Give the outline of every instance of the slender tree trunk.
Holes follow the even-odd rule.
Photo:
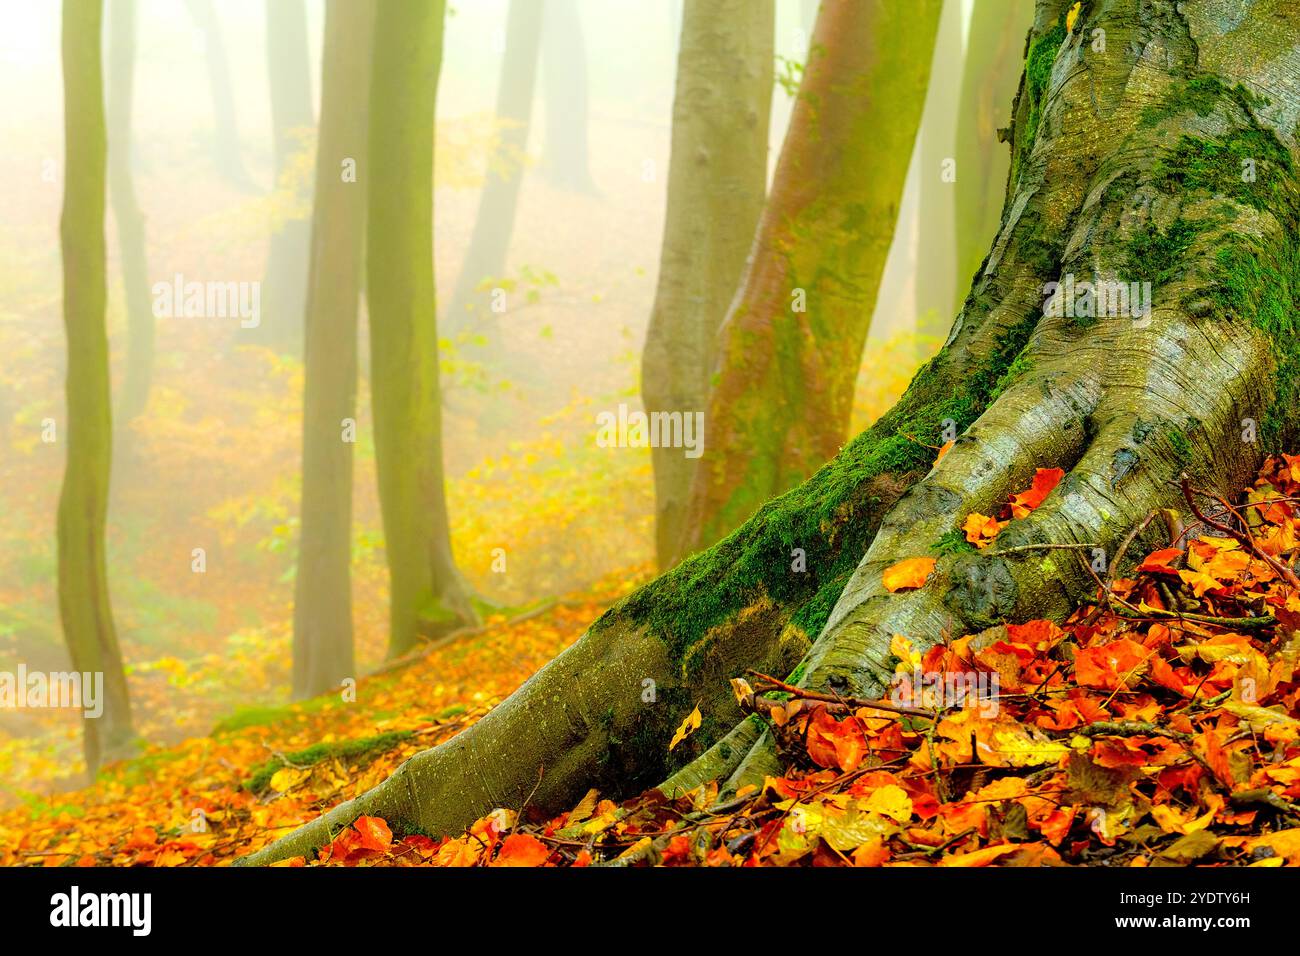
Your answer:
[[[376,459],[391,586],[389,656],[397,656],[410,649],[420,636],[433,637],[473,620],[475,615],[452,555],[444,490],[439,374],[433,266],[433,154],[436,93],[442,48],[444,1],[410,5],[402,0],[380,0],[377,10],[370,100],[366,267]]]
[[[476,318],[486,316],[490,297],[479,293],[477,288],[484,279],[503,277],[510,240],[513,233],[530,129],[545,0],[511,0],[507,20],[506,41],[497,95],[496,116],[501,128],[500,153],[504,168],[489,167],[481,196],[474,228],[452,299],[451,308],[443,315],[449,332],[454,333]]]
[[[84,720],[85,763],[93,776],[101,762],[125,755],[134,741],[127,685],[109,599],[105,550],[105,527],[112,452],[108,343],[106,329],[106,257],[105,246],[106,134],[101,67],[102,0],[64,0],[62,32],[65,133],[65,187],[60,232],[63,266],[63,310],[68,349],[66,384],[66,464],[58,511],[58,585],[60,616],[74,669],[102,681],[102,715]]]
[[[313,125],[311,83],[304,0],[266,0],[266,33],[275,179],[279,185],[291,174],[293,157],[303,149],[302,133]],[[253,334],[263,341],[295,353],[301,349],[301,328],[311,243],[311,222],[304,217],[285,220],[270,238],[266,273],[263,283],[263,312],[261,324]]]
[[[998,131],[1009,125],[1011,104],[1020,78],[1026,36],[1034,19],[1032,3],[1008,3],[1003,0],[975,0],[960,91],[961,105],[957,127],[956,239],[957,243],[956,278],[961,288],[966,289],[997,231],[1002,210],[1010,161],[1008,145],[999,141]]]
[[[374,0],[327,0],[311,254],[305,320],[305,367],[301,531],[295,591],[293,692],[296,698],[313,696],[339,686],[344,678],[355,676],[350,582],[353,444],[356,432],[357,326],[365,216],[365,193],[360,166],[366,155]]]
[[[543,173],[556,185],[577,192],[595,192],[589,168],[588,129],[589,89],[586,44],[575,0],[547,0],[543,30],[542,64],[544,75],[545,119],[542,165]]]
[[[1096,0],[1067,31],[1068,0],[1040,0],[1013,118],[1013,165],[1002,224],[947,344],[891,410],[802,486],[769,503],[733,535],[647,585],[592,625],[590,632],[471,729],[409,760],[387,781],[250,858],[257,864],[311,851],[361,812],[382,815],[397,827],[452,834],[496,806],[530,805],[551,813],[571,807],[590,785],[619,798],[659,774],[666,792],[731,775],[722,793],[781,768],[758,723],[736,718],[725,683],[748,667],[786,673],[806,687],[868,697],[882,693],[892,673],[890,638],[903,633],[917,648],[996,624],[1062,614],[1096,585],[1070,553],[1022,550],[1040,543],[1088,545],[1111,554],[1152,509],[1179,505],[1178,474],[1189,470],[1199,486],[1229,494],[1256,473],[1262,454],[1294,446],[1300,276],[1300,155],[1294,135],[1300,91],[1276,80],[1300,40],[1293,0],[1266,0],[1229,9],[1217,0],[1184,0],[1177,9],[1140,0]],[[1069,274],[1151,282],[1155,306],[1148,315],[1044,315],[1044,286]],[[975,554],[947,548],[970,511],[989,513],[1049,465],[1068,473],[1040,508],[1004,529],[992,546]],[[939,563],[922,588],[890,594],[881,585],[882,569],[903,558],[929,555]],[[670,735],[697,704],[703,717],[700,729],[669,755]],[[776,560],[794,542],[810,542],[805,573]],[[930,443],[954,429],[960,437],[936,465]],[[1130,559],[1159,544],[1151,528],[1129,549]],[[651,703],[642,678],[657,681]]]
[[[214,123],[212,153],[217,170],[233,184],[244,190],[252,190],[253,182],[243,163],[228,63],[222,31],[212,0],[186,0],[186,7],[204,37],[205,61],[207,67],[213,107]]]
[[[716,374],[707,412],[705,449],[694,476],[681,554],[708,546],[744,521],[761,503],[798,483],[835,455],[846,436],[861,353],[890,244],[922,108],[941,0],[902,6],[888,0],[825,0],[821,6],[798,98],[744,279],[721,329]]]
[[[687,0],[678,62],[666,217],[657,290],[643,351],[642,390],[646,411],[691,416],[706,409],[717,333],[741,277],[765,199],[769,121],[773,81],[774,3],[769,0]],[[682,447],[663,447],[653,450],[656,499],[656,550],[661,569],[672,565],[683,537],[686,504],[696,459],[686,457]]]
[[[955,152],[962,50],[961,0],[944,0],[935,43],[919,141],[920,155],[918,242],[919,248],[915,286],[918,331],[929,337],[945,337],[955,308],[956,289],[955,180]],[[922,346],[927,355],[934,349]]]
[[[127,354],[123,380],[117,400],[121,421],[129,421],[143,411],[148,399],[154,362],[154,324],[145,246],[145,223],[135,195],[132,173],[132,115],[136,20],[136,0],[112,0],[110,5],[107,115],[109,147],[108,160],[108,185],[113,217],[116,224],[122,262],[127,324]]]

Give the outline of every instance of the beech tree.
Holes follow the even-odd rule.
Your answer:
[[[541,170],[555,185],[577,192],[593,192],[595,187],[590,175],[588,134],[589,88],[586,46],[576,0],[544,0],[545,6],[542,40],[543,91],[545,99],[545,122]]]
[[[372,397],[376,462],[390,583],[390,657],[410,650],[421,637],[434,637],[477,619],[453,557],[444,488],[438,346],[433,265],[433,158],[436,96],[442,50],[444,1],[413,4],[400,0],[379,0],[374,31],[367,162],[366,294],[369,310]]]
[[[681,555],[709,545],[744,521],[767,499],[789,489],[835,456],[847,433],[861,356],[890,244],[923,105],[941,2],[928,0],[905,6],[886,0],[825,0],[820,7],[801,84],[772,186],[742,282],[719,333],[717,368],[707,411],[704,451],[693,475]]]
[[[1164,541],[1146,515],[1181,502],[1180,475],[1189,471],[1197,487],[1230,493],[1248,483],[1265,454],[1294,446],[1300,271],[1300,151],[1295,138],[1300,89],[1283,81],[1300,38],[1294,0],[1186,0],[1176,6],[1137,0],[1038,0],[1010,128],[1011,164],[1000,224],[943,348],[917,375],[899,403],[801,486],[769,502],[731,536],[646,585],[596,620],[585,635],[469,730],[408,760],[388,780],[249,858],[262,863],[310,851],[362,813],[381,816],[395,827],[435,834],[456,833],[494,807],[530,805],[552,814],[571,808],[590,786],[614,798],[657,785],[670,792],[720,778],[723,795],[779,766],[761,724],[741,715],[727,682],[748,668],[790,676],[801,687],[868,699],[882,695],[893,671],[892,635],[905,634],[916,649],[1003,623],[1061,616],[1096,587],[1090,572],[1062,544],[1114,554],[1137,531],[1131,554],[1144,554]],[[970,512],[989,513],[1028,484],[1038,467],[1061,467],[1067,475],[1045,501],[980,552],[953,546]],[[1082,299],[1066,310],[1046,290],[1068,277],[1152,283],[1153,308],[1099,315]],[[881,570],[915,555],[935,557],[938,564],[920,589],[888,593]],[[673,733],[697,705],[704,717],[697,731],[669,753]],[[791,570],[791,549],[806,551],[806,571]],[[947,435],[955,442],[937,462],[934,447]]]
[[[102,716],[84,720],[84,748],[87,767],[93,776],[101,763],[128,754],[134,740],[128,690],[110,603],[105,554],[105,528],[112,454],[112,425],[106,311],[105,207],[107,168],[107,138],[101,65],[102,0],[65,0],[62,15],[62,64],[64,84],[65,181],[60,233],[63,268],[63,314],[67,340],[66,399],[66,461],[57,517],[59,611],[73,667],[84,675],[102,675]]]
[[[303,460],[300,535],[294,600],[293,691],[296,698],[313,696],[339,686],[344,678],[355,677],[350,570],[353,448],[357,427],[356,418],[358,313],[366,203],[360,163],[366,153],[374,0],[327,0],[311,249],[305,311]]]
[[[536,76],[545,0],[511,0],[508,11],[505,44],[496,101],[496,118],[502,125],[500,136],[501,167],[490,166],[487,172],[472,233],[449,308],[443,315],[449,332],[456,332],[476,315],[481,315],[490,298],[476,292],[485,278],[502,276],[515,221],[535,94]]]
[[[186,7],[204,41],[204,59],[208,73],[213,109],[214,124],[211,149],[216,168],[231,183],[245,190],[253,189],[253,182],[243,163],[228,60],[219,20],[212,0],[186,0]]]
[[[662,411],[689,414],[706,409],[718,330],[742,275],[766,194],[768,133],[773,81],[773,0],[690,0],[685,4],[678,60],[666,213],[657,289],[642,356],[642,391],[646,412]],[[686,504],[696,463],[679,448],[654,448],[656,552],[661,569],[675,562],[683,536]]]

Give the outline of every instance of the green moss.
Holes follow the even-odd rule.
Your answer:
[[[1203,74],[1174,89],[1173,93],[1161,103],[1148,106],[1143,110],[1139,124],[1144,127],[1153,126],[1165,119],[1182,112],[1189,111],[1201,117],[1209,116],[1220,100],[1229,90],[1217,76]]]
[[[1067,34],[1064,13],[1052,29],[1033,41],[1027,56],[1025,70],[1025,88],[1027,99],[1026,121],[1023,136],[1017,137],[1021,155],[1026,157],[1032,148],[1042,116],[1043,98],[1049,84],[1056,55]]]
[[[1176,427],[1171,427],[1166,430],[1165,436],[1179,463],[1184,467],[1190,464],[1194,457],[1194,452],[1189,439],[1184,431]]]
[[[1180,218],[1163,231],[1151,228],[1140,231],[1127,242],[1125,252],[1129,276],[1151,281],[1157,289],[1180,273],[1186,264],[1186,254],[1195,238],[1205,227]]]
[[[1271,131],[1253,127],[1236,130],[1221,140],[1186,135],[1157,163],[1154,171],[1156,185],[1168,194],[1184,196],[1196,191],[1225,196],[1244,205],[1264,211],[1274,211],[1279,205],[1291,206],[1295,203],[1288,184],[1295,167],[1290,154]],[[1249,175],[1253,166],[1253,180]]]
[[[332,759],[353,762],[373,757],[390,750],[415,736],[412,731],[389,731],[371,737],[316,744],[302,750],[268,760],[255,768],[245,786],[249,791],[262,792],[268,788],[273,774],[287,766],[308,767]]]
[[[288,719],[319,711],[329,702],[329,698],[317,697],[290,705],[271,707],[250,707],[240,709],[230,716],[221,720],[212,731],[213,736],[237,732],[254,726],[269,726]]]

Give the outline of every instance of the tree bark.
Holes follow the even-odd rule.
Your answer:
[[[835,456],[846,437],[861,354],[889,247],[924,99],[941,0],[929,0],[904,7],[886,0],[828,0],[821,5],[800,90],[743,282],[720,330],[717,365],[706,418],[705,448],[693,478],[682,554],[708,546],[747,519],[762,502],[792,487]]]
[[[320,121],[304,343],[305,361],[301,527],[294,602],[293,693],[296,698],[313,696],[339,686],[344,678],[355,677],[350,579],[353,445],[356,430],[357,326],[365,213],[365,193],[358,164],[365,159],[374,12],[374,0],[329,0],[326,7]]]
[[[1026,37],[1033,21],[1033,3],[1007,3],[1002,0],[975,0],[960,90],[961,104],[956,133],[957,180],[956,185],[956,277],[962,289],[966,289],[997,231],[1007,189],[1006,180],[1010,165],[1008,145],[999,141],[998,132],[1010,123],[1010,107],[1020,78]]]
[[[510,240],[513,233],[530,129],[545,0],[511,0],[507,17],[506,38],[496,104],[496,118],[501,125],[499,155],[504,168],[488,167],[474,227],[453,295],[451,307],[443,315],[449,333],[453,334],[479,318],[485,318],[490,297],[478,293],[478,286],[485,279],[503,277]]]
[[[105,527],[112,453],[112,429],[106,311],[105,207],[107,151],[101,65],[102,0],[65,0],[62,17],[62,58],[64,82],[65,181],[60,236],[63,264],[63,312],[67,341],[66,403],[67,458],[58,509],[58,587],[60,616],[73,667],[85,675],[103,676],[102,715],[84,720],[85,760],[92,777],[101,763],[127,754],[134,740],[127,684],[111,610],[105,555]]]
[[[122,263],[127,325],[127,356],[118,401],[120,421],[128,422],[142,412],[147,402],[152,379],[155,331],[145,245],[145,222],[137,201],[132,174],[132,127],[136,18],[136,0],[113,0],[110,6],[107,117],[109,147],[108,158],[108,189],[118,236]]]
[[[955,160],[959,85],[955,80],[961,74],[962,50],[961,0],[944,0],[934,47],[919,139],[920,157],[918,242],[919,248],[915,280],[916,312],[919,332],[926,337],[945,337],[954,311],[957,284],[954,180],[949,174],[949,162]],[[926,358],[934,348],[921,345]]]
[[[476,619],[451,551],[444,485],[438,352],[433,265],[433,153],[436,92],[441,59],[444,1],[408,5],[404,0],[381,0],[377,9],[370,97],[366,251],[366,292],[369,309],[371,376],[376,462],[391,587],[389,655],[398,657],[423,637],[435,637]]]
[[[581,22],[575,0],[547,0],[542,39],[542,65],[544,74],[545,130],[541,168],[549,180],[559,187],[576,192],[595,193],[595,186],[590,175],[588,134],[589,88],[586,46]]]
[[[764,733],[750,718],[732,725],[723,684],[764,656],[787,662],[812,643],[790,678],[801,686],[867,698],[882,693],[891,675],[890,638],[904,633],[917,648],[998,623],[1061,615],[1094,586],[1090,576],[1053,552],[1016,550],[1042,543],[1095,545],[1110,553],[1153,508],[1178,506],[1178,475],[1190,471],[1198,486],[1230,494],[1255,474],[1263,454],[1293,446],[1300,356],[1294,344],[1300,303],[1300,154],[1295,139],[1300,91],[1285,83],[1300,36],[1295,0],[1244,0],[1231,10],[1216,0],[1186,0],[1176,8],[1140,0],[1094,0],[1067,30],[1068,0],[1040,0],[1014,114],[1012,167],[1003,222],[946,344],[891,410],[804,485],[766,505],[736,533],[640,590],[593,625],[590,632],[473,728],[406,763],[392,779],[249,859],[261,863],[306,852],[360,811],[433,833],[450,833],[496,806],[520,806],[541,776],[545,793],[531,803],[545,812],[567,809],[592,785],[615,797],[637,791],[655,773],[669,792],[730,773],[724,792],[781,768]],[[1044,285],[1071,274],[1151,281],[1154,306],[1148,316],[1044,315]],[[943,549],[971,511],[992,512],[1048,465],[1068,473],[1038,510],[1006,527],[992,546],[974,554]],[[937,569],[920,590],[888,594],[881,585],[881,570],[903,557],[936,556]],[[662,711],[632,706],[637,673],[675,679]],[[697,702],[705,721],[683,745],[697,758],[682,766],[666,749],[671,733]],[[779,558],[808,541],[807,572],[791,573]],[[960,437],[937,465],[930,444],[954,430]],[[1129,554],[1160,543],[1144,535]],[[523,735],[524,747],[506,744],[512,729]],[[481,785],[457,791],[462,777]]]
[[[266,33],[275,183],[273,189],[292,173],[292,159],[304,147],[300,135],[314,125],[304,0],[266,0]],[[251,334],[269,344],[299,355],[302,346],[301,323],[305,302],[311,239],[311,224],[308,218],[288,218],[271,234],[263,288],[261,324]]]
[[[768,134],[773,80],[774,2],[765,0],[687,0],[678,61],[666,216],[656,297],[649,322],[642,359],[642,392],[646,411],[693,415],[706,409],[717,332],[739,282],[762,210],[766,191]],[[688,458],[680,446],[653,449],[656,502],[656,551],[661,570],[675,564],[684,534],[685,510],[696,459]]]
[[[252,191],[253,182],[243,163],[228,63],[220,24],[212,0],[187,0],[186,6],[197,27],[203,34],[205,50],[204,57],[208,72],[213,108],[214,123],[212,153],[217,170],[233,184],[244,190]]]

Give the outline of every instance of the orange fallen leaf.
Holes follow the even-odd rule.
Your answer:
[[[888,592],[892,593],[902,590],[921,588],[936,565],[936,559],[931,557],[906,558],[885,569],[882,576],[882,584]]]
[[[1030,489],[1012,496],[1010,506],[1013,519],[1022,519],[1039,506],[1065,475],[1061,468],[1050,468],[1048,469],[1037,469]]]
[[[511,834],[503,840],[497,858],[489,865],[500,867],[532,867],[541,866],[550,855],[550,848],[529,834]]]

